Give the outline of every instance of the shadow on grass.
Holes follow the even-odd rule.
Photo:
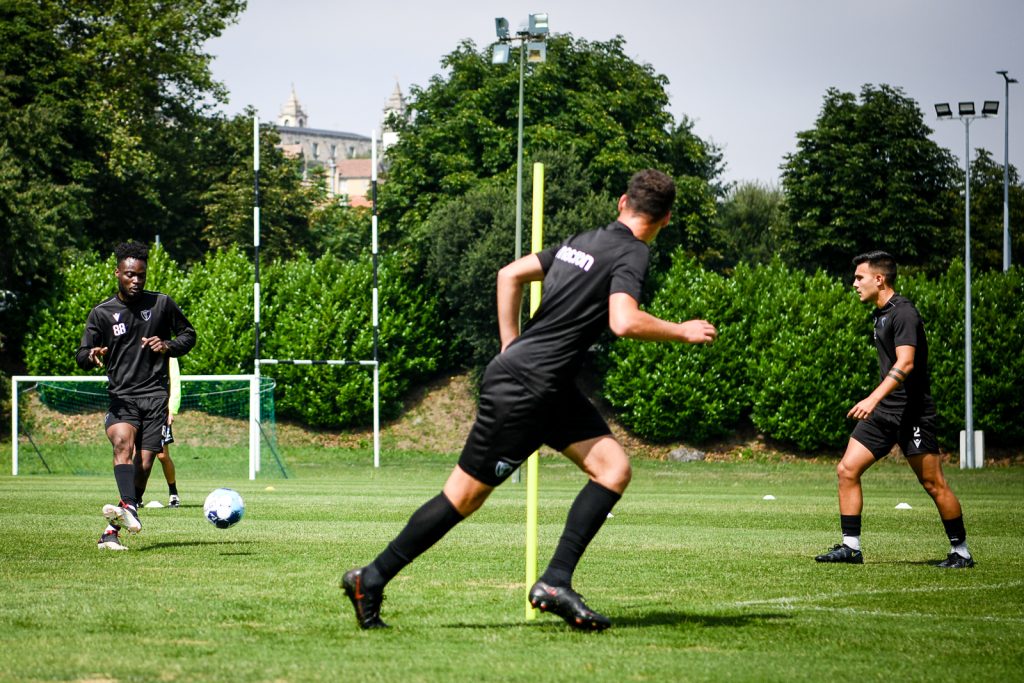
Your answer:
[[[657,627],[668,626],[682,626],[686,625],[704,628],[726,627],[731,628],[738,628],[747,626],[756,621],[773,620],[789,620],[793,615],[786,613],[767,613],[724,616],[691,614],[679,612],[653,612],[648,614],[620,617],[612,617],[613,629]],[[525,623],[451,623],[441,627],[451,629],[483,629],[522,628]],[[566,624],[556,618],[552,619],[539,619],[530,626],[549,628],[565,628]]]
[[[713,615],[691,614],[667,611],[660,611],[638,615],[621,617],[614,619],[615,625],[624,628],[637,628],[657,626],[675,626],[690,625],[703,628],[728,627],[732,628],[745,627],[756,621],[775,620],[788,620],[792,618],[792,614],[784,613],[765,613],[734,615]]]
[[[227,546],[231,548],[235,548],[242,544],[236,541],[213,541],[198,540],[194,541],[187,541],[165,542],[157,543],[138,548],[137,552],[144,552],[174,548],[194,547],[203,546]],[[221,552],[220,555],[237,556],[247,556],[255,554],[247,551],[236,551],[234,552]]]

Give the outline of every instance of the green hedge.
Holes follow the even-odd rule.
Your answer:
[[[845,413],[877,385],[877,358],[871,339],[870,308],[858,301],[849,284],[821,274],[809,275],[775,264],[753,268],[741,265],[729,279],[703,270],[691,260],[678,257],[648,307],[653,314],[675,320],[706,318],[719,327],[719,340],[709,348],[619,340],[612,345],[604,389],[606,397],[620,413],[623,424],[644,438],[661,441],[684,439],[699,441],[735,430],[746,417],[766,436],[808,451],[843,446],[853,425]],[[1024,434],[1019,416],[1024,408],[1024,394],[1018,388],[1024,377],[1024,294],[1020,267],[1008,273],[986,273],[973,278],[974,382],[975,428],[985,430],[988,443],[995,445],[1019,443]],[[963,267],[955,263],[943,277],[931,281],[922,276],[899,280],[897,289],[914,301],[925,320],[928,333],[933,391],[940,410],[940,441],[945,448],[955,448],[964,422]]]
[[[369,260],[343,261],[328,253],[315,260],[304,258],[266,265],[261,272],[261,358],[372,360],[371,290],[372,266]],[[182,374],[245,374],[253,372],[253,265],[239,248],[214,253],[185,273],[158,248],[150,253],[148,288],[169,293],[179,304],[198,331],[198,345],[180,361]],[[401,399],[413,383],[435,372],[443,349],[443,330],[438,321],[436,298],[420,284],[399,255],[388,255],[380,259],[380,390],[383,416],[396,416],[401,409]],[[35,312],[26,344],[26,365],[30,374],[81,374],[74,359],[89,309],[116,291],[112,256],[108,261],[83,261],[69,264],[61,274],[61,285],[52,301]],[[336,427],[368,424],[372,413],[372,370],[368,367],[264,366],[262,374],[278,379],[275,396],[277,415],[295,417],[312,426]],[[101,368],[90,372],[102,376]]]
[[[701,268],[692,260],[679,258],[662,279],[658,292],[648,309],[653,314],[672,321],[702,318],[714,322],[719,330],[719,340],[711,346],[682,345],[621,339],[612,344],[610,352],[611,367],[605,378],[605,395],[618,411],[624,425],[645,438],[657,441],[671,440],[683,434],[692,439],[700,440],[728,433],[733,429],[749,399],[745,350],[749,345],[749,324],[736,288],[737,282]]]
[[[707,318],[719,328],[719,340],[709,347],[616,340],[606,353],[604,391],[626,428],[653,441],[704,440],[732,432],[747,420],[768,437],[808,450],[841,448],[852,426],[845,413],[877,383],[876,357],[871,340],[870,308],[858,302],[847,281],[791,270],[777,263],[756,267],[739,266],[730,278],[711,272],[678,253],[672,266],[662,277],[648,311],[669,319]],[[263,358],[364,360],[372,358],[373,337],[370,316],[371,265],[368,260],[348,261],[330,255],[266,264],[262,270],[261,354]],[[235,249],[215,253],[185,272],[158,248],[152,252],[147,287],[167,292],[177,300],[198,330],[198,346],[181,361],[184,374],[250,374],[253,355],[252,266],[244,251]],[[1024,274],[1018,266],[1007,273],[994,272],[975,275],[973,321],[975,428],[985,430],[989,445],[1018,444],[1024,437],[1024,393],[1018,389],[1024,378]],[[380,339],[382,415],[398,416],[402,398],[414,384],[441,369],[453,346],[452,326],[441,313],[438,296],[400,253],[380,258]],[[964,420],[963,267],[956,263],[940,278],[903,277],[896,288],[913,300],[923,315],[929,335],[933,389],[939,408],[941,444],[955,449]],[[67,263],[52,299],[34,313],[25,347],[26,365],[30,374],[80,374],[73,358],[90,308],[115,291],[113,258]],[[372,372],[368,367],[264,366],[262,373],[277,379],[277,413],[320,428],[368,425],[372,411]]]

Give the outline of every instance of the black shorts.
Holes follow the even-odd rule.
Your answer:
[[[112,398],[109,410],[105,417],[105,429],[119,423],[128,423],[136,429],[136,451],[147,451],[158,453],[162,451],[163,428],[166,424],[168,407],[168,396],[145,396],[138,397]]]
[[[534,452],[543,444],[561,452],[573,443],[611,434],[611,430],[596,409],[572,381],[541,399],[493,360],[485,372],[480,394],[477,416],[459,459],[459,466],[476,479],[491,486],[499,485]]]
[[[936,431],[936,417],[934,413],[898,415],[876,411],[868,418],[857,423],[851,437],[869,449],[877,460],[889,453],[894,445],[899,445],[904,455],[938,454],[938,445]]]

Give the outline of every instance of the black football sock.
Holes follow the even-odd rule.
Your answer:
[[[123,503],[132,507],[136,506],[137,501],[135,493],[135,468],[133,464],[122,464],[120,465],[114,465],[114,474],[120,498]]]
[[[950,542],[951,546],[957,546],[966,542],[966,532],[962,515],[954,519],[948,520],[942,520],[942,522]]]
[[[840,517],[841,531],[843,536],[848,536],[859,537],[861,534],[861,515],[841,515]]]
[[[136,504],[140,504],[143,499],[146,487],[145,483],[140,486],[137,482],[135,488]]]
[[[403,568],[409,564],[438,541],[464,518],[454,507],[442,492],[424,504],[409,518],[406,526],[375,560],[363,570],[363,584],[370,588],[383,587]]]
[[[176,488],[176,483],[169,483],[168,486],[169,491],[169,495],[178,495],[177,486]]]
[[[844,515],[840,514],[840,522],[844,545],[855,550],[860,550],[861,520],[861,515]]]
[[[590,480],[578,494],[569,511],[564,530],[551,560],[540,580],[552,586],[571,587],[573,573],[582,555],[607,518],[612,509],[622,495]]]

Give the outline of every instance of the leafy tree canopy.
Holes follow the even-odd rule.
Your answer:
[[[972,267],[984,270],[1002,270],[1003,263],[1004,221],[1004,165],[994,160],[987,150],[979,148],[971,164],[971,211]],[[1007,169],[1011,246],[1011,263],[1016,264],[1024,263],[1024,191],[1017,168],[1010,164]],[[964,203],[962,197],[953,220],[958,227],[958,256],[963,257],[964,213]],[[958,183],[963,186],[963,172]]]
[[[956,163],[953,155],[928,138],[930,132],[916,103],[898,88],[885,85],[877,86],[864,85],[859,97],[830,88],[814,128],[798,133],[797,151],[785,157],[782,180],[788,207],[790,233],[782,252],[787,262],[810,271],[821,266],[833,274],[847,273],[852,255],[873,249],[885,249],[899,256],[900,263],[935,270],[943,268],[952,256],[951,219],[956,202]]]
[[[210,77],[210,56],[202,52],[203,45],[227,26],[245,6],[244,0],[172,0],[156,3],[146,0],[6,0],[0,4],[0,223],[5,227],[0,238],[0,327],[18,343],[31,301],[53,281],[57,261],[81,251],[106,253],[116,243],[128,238],[149,240],[159,233],[167,241],[183,242],[195,235],[201,214],[197,200],[205,169],[190,153],[204,129],[205,115],[226,91]]]
[[[689,120],[676,122],[668,110],[667,79],[647,64],[638,64],[626,56],[622,37],[605,42],[591,42],[564,34],[548,39],[546,63],[526,65],[524,93],[524,172],[543,150],[567,150],[577,159],[587,188],[607,198],[618,197],[632,172],[645,167],[661,168],[675,178],[680,189],[674,221],[679,229],[663,232],[664,237],[698,251],[712,220],[722,161],[718,149],[694,136]],[[397,230],[394,240],[417,242],[429,215],[442,201],[463,195],[486,178],[499,178],[513,187],[516,167],[519,68],[517,50],[510,65],[491,65],[490,48],[480,51],[468,40],[441,61],[445,72],[434,77],[425,88],[411,88],[407,119],[395,122],[401,140],[389,150],[388,182],[381,190],[381,210],[384,229]],[[513,213],[502,221],[513,236]]]

